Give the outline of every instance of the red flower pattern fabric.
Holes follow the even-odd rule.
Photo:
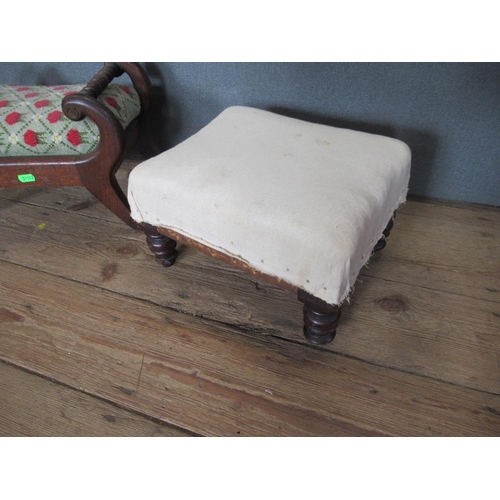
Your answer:
[[[63,115],[64,114],[60,111],[57,110],[52,112],[47,115],[47,119],[49,122],[49,123],[53,124],[59,121]]]
[[[111,107],[118,108],[118,104],[116,100],[113,97],[107,96],[106,95],[105,100]]]
[[[85,85],[32,86],[0,85],[0,156],[65,155],[85,154],[96,148],[99,141],[99,130],[96,124],[88,118],[75,122],[68,119],[61,110],[61,103],[64,96],[79,92]],[[118,119],[124,128],[140,113],[140,100],[135,90],[131,87],[111,84],[107,87],[99,99]]]
[[[66,136],[69,142],[75,146],[82,144],[82,139],[80,134],[78,130],[74,129],[70,129]]]
[[[20,120],[21,116],[21,114],[17,112],[12,112],[5,117],[5,122],[10,126],[15,125]]]
[[[39,142],[37,133],[32,130],[27,130],[24,135],[24,141],[27,145],[31,147],[35,147],[37,146]]]
[[[37,108],[41,108],[46,107],[50,104],[50,101],[46,99],[43,100],[35,102],[34,106]],[[38,95],[38,93],[33,93],[36,95]]]

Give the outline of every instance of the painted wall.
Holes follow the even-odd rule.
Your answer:
[[[391,136],[405,141],[413,151],[412,176],[409,192],[420,195],[496,205],[500,205],[500,63],[148,63],[144,63],[154,85],[154,104],[151,132],[160,151],[173,146],[197,131],[226,107],[232,105],[248,105],[311,121]],[[101,63],[0,63],[0,81],[8,83],[39,84],[74,83],[86,82],[99,67]]]

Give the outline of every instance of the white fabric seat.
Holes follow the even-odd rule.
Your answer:
[[[230,107],[195,135],[173,148],[137,166],[130,175],[128,196],[134,220],[169,229],[245,262],[258,271],[285,281],[331,304],[339,304],[345,299],[395,210],[405,201],[409,181],[411,152],[404,142],[382,136],[315,124],[248,107]]]

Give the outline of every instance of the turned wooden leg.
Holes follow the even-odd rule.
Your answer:
[[[157,229],[155,227],[148,224],[142,224],[142,228],[145,234],[148,245],[150,249],[155,256],[157,261],[165,267],[169,267],[173,265],[177,257],[178,253],[176,249],[177,242],[176,241],[158,233]]]
[[[298,295],[299,301],[303,302],[304,325],[303,330],[305,336],[311,343],[319,345],[330,343],[334,338],[336,334],[336,328],[339,322],[341,313],[341,306],[333,306],[299,289]]]
[[[392,217],[383,233],[383,237],[378,241],[373,250],[373,253],[375,253],[385,248],[385,247],[387,243],[386,241],[389,236],[394,224],[394,217],[397,215],[394,213],[393,217]]]

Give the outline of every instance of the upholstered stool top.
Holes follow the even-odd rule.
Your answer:
[[[93,150],[99,141],[99,131],[95,123],[88,118],[75,122],[70,120],[62,113],[61,102],[66,95],[79,92],[85,85],[39,86],[0,85],[0,156],[27,156],[84,154]],[[140,100],[134,88],[118,85],[109,85],[98,98],[102,103],[114,113],[124,128],[140,113]]]
[[[410,169],[410,150],[405,144],[392,138],[310,123],[251,108],[233,107],[226,110],[199,132],[174,148],[137,166],[130,175],[128,196],[134,220],[171,230],[242,261],[258,271],[285,281],[331,304],[339,304],[345,299],[395,210],[406,198]]]

